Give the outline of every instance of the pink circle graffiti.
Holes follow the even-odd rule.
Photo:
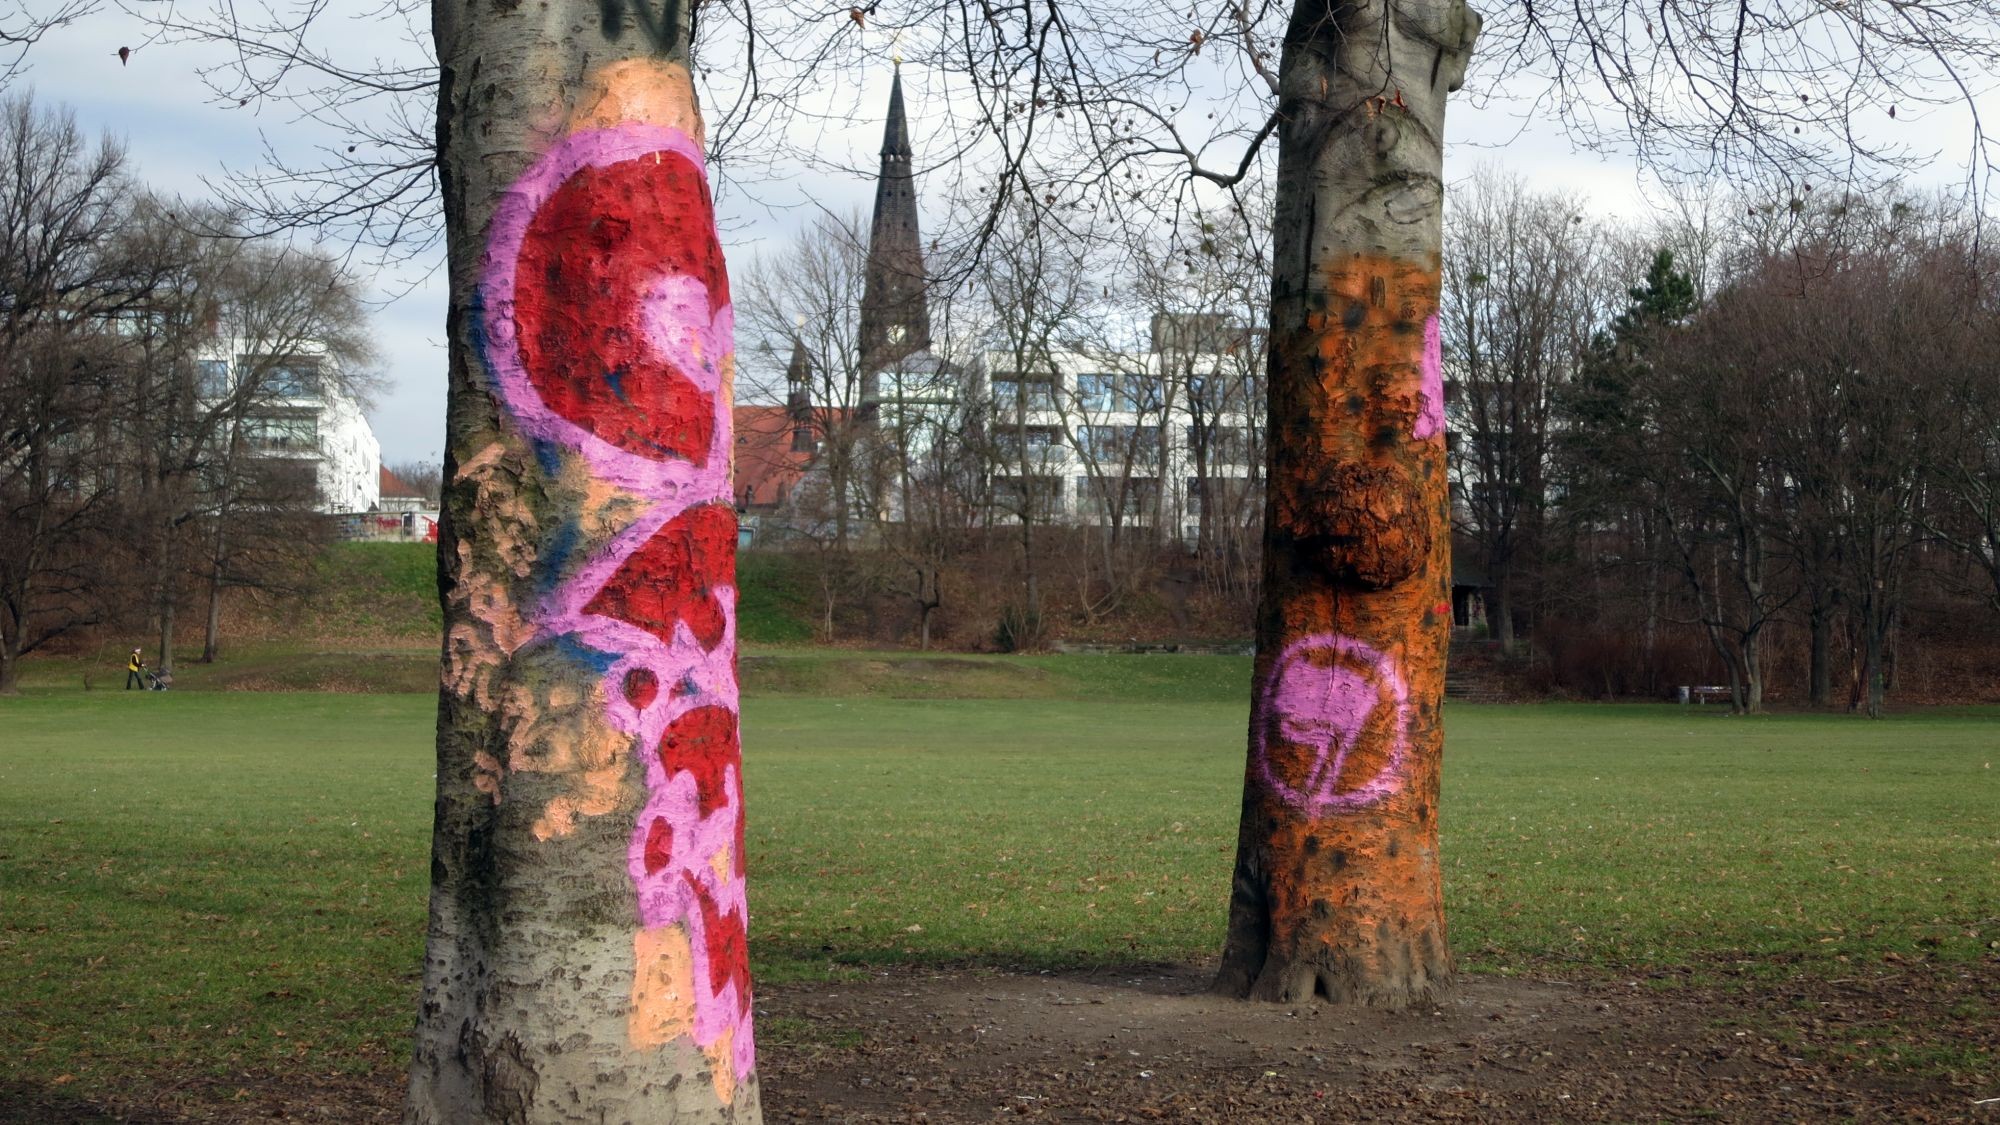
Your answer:
[[[1311,816],[1371,806],[1399,790],[1403,784],[1410,716],[1407,687],[1393,659],[1362,642],[1332,633],[1294,640],[1273,662],[1258,693],[1257,766],[1267,786],[1287,804]],[[1369,722],[1384,705],[1394,708],[1389,753],[1373,776],[1343,785],[1348,757]],[[1271,762],[1271,746],[1277,739],[1312,749],[1311,766],[1297,784],[1281,775]]]

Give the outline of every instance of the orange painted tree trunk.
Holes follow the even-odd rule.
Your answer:
[[[1438,308],[1442,210],[1441,141],[1445,95],[1458,86],[1480,19],[1459,0],[1405,0],[1369,6],[1297,0],[1284,47],[1269,380],[1269,466],[1263,579],[1243,812],[1219,991],[1277,1002],[1324,997],[1396,1006],[1429,1001],[1449,985],[1453,970],[1443,919],[1437,825],[1444,662],[1449,633],[1449,520]]]
[[[674,0],[555,0],[535,5],[438,0],[434,10],[440,64],[439,154],[449,238],[450,372],[440,575],[446,625],[429,934],[405,1121],[413,1123],[757,1122],[760,1118],[752,1039],[735,654],[735,521],[731,498],[732,306],[707,183],[701,121],[688,68],[695,4]]]

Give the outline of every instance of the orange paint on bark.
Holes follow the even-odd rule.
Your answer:
[[[1452,971],[1442,916],[1436,809],[1441,731],[1438,719],[1449,621],[1434,608],[1449,599],[1449,524],[1443,441],[1423,423],[1437,372],[1426,381],[1426,327],[1438,308],[1438,271],[1382,258],[1353,257],[1329,269],[1299,321],[1274,338],[1272,380],[1271,550],[1267,558],[1244,840],[1257,862],[1240,867],[1222,986],[1280,1000],[1311,991],[1394,1004],[1437,990]]]
[[[705,149],[705,125],[700,115],[690,72],[680,63],[647,58],[627,58],[611,62],[587,72],[567,124],[566,133],[636,122],[670,126],[679,129]]]
[[[634,975],[627,1037],[634,1048],[653,1050],[692,1033],[695,1015],[693,959],[688,931],[678,924],[638,930],[634,936]]]
[[[735,1028],[723,1031],[715,1043],[703,1050],[710,1063],[712,1082],[718,1098],[725,1105],[733,1103],[736,1079],[733,1063],[733,1044]]]
[[[1274,445],[1279,456],[1273,479],[1277,529],[1309,550],[1323,570],[1380,591],[1410,578],[1424,565],[1442,528],[1429,510],[1418,463],[1434,460],[1442,484],[1442,451],[1414,438],[1424,407],[1424,332],[1438,304],[1439,274],[1398,262],[1360,258],[1330,272],[1323,304],[1308,312],[1305,331],[1313,376],[1290,387],[1294,408],[1278,425],[1290,431]]]

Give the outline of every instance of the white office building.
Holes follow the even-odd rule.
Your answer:
[[[1205,503],[1218,515],[1261,500],[1262,434],[1251,407],[1262,402],[1263,352],[1251,332],[1221,323],[1163,316],[1154,318],[1151,349],[1143,352],[1078,351],[1042,352],[1027,360],[1020,352],[988,351],[980,364],[981,396],[991,406],[986,420],[996,505],[1005,516],[1083,523],[1152,527],[1191,542],[1198,538]]]
[[[218,345],[200,365],[203,391],[219,397],[228,393],[248,372],[256,371],[262,382],[242,421],[242,435],[247,447],[258,456],[288,460],[311,465],[317,488],[317,509],[326,514],[365,513],[379,508],[381,448],[357,400],[332,368],[333,359],[310,348],[276,359]]]

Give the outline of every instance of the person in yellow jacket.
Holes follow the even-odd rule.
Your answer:
[[[125,690],[131,690],[136,687],[141,690],[145,690],[145,685],[142,674],[145,667],[141,649],[135,647],[130,653],[127,664],[128,674]]]

